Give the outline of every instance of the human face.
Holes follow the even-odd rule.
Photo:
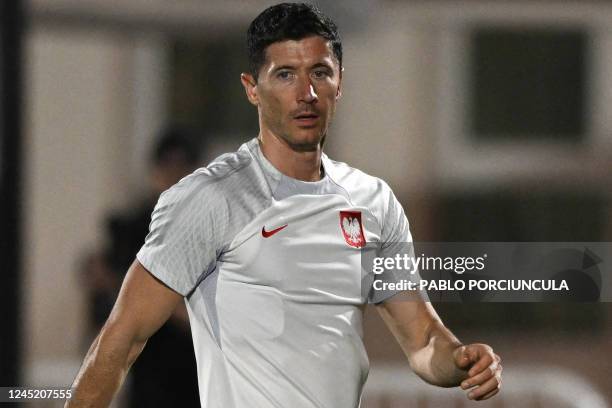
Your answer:
[[[271,135],[281,139],[295,151],[313,151],[320,148],[334,114],[337,101],[341,94],[341,70],[332,50],[330,42],[319,36],[312,36],[299,40],[288,40],[271,44],[266,49],[266,61],[260,70],[257,82],[250,74],[242,74],[242,81],[250,101],[258,107],[260,128],[263,135]]]

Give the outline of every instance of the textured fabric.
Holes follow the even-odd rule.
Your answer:
[[[392,256],[399,242],[411,241],[408,222],[400,205],[388,186],[383,181],[323,156],[324,177],[318,182],[304,182],[284,176],[268,162],[260,151],[257,139],[253,139],[234,153],[222,156],[206,168],[196,171],[163,194],[153,214],[149,234],[137,257],[146,269],[170,287],[186,297],[196,354],[202,407],[306,407],[353,408],[358,406],[369,366],[362,340],[362,310],[367,301],[380,302],[394,293],[378,296],[362,286],[367,280],[361,265],[361,246],[365,241],[378,243],[383,256]]]

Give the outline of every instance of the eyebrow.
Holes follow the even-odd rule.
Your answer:
[[[311,69],[316,68],[321,68],[319,67],[327,68],[333,71],[333,67],[326,63],[321,62],[314,64],[311,68]]]

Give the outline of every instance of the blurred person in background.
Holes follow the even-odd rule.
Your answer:
[[[462,344],[444,325],[429,302],[420,297],[398,291],[377,291],[362,282],[361,250],[367,241],[380,244],[380,255],[391,258],[412,239],[404,211],[386,182],[329,159],[321,150],[342,89],[342,48],[336,25],[312,5],[283,3],[264,10],[250,25],[247,34],[250,67],[241,77],[248,100],[258,108],[259,135],[241,146],[237,152],[221,156],[210,165],[191,174],[162,195],[153,213],[149,234],[127,274],[110,317],[92,345],[74,384],[75,394],[68,407],[107,406],[113,398],[130,367],[145,347],[148,338],[167,320],[177,305],[186,299],[197,358],[201,404],[207,408],[246,407],[310,407],[357,408],[369,366],[362,338],[362,311],[368,302],[375,305],[403,349],[414,372],[429,383],[445,387],[461,386],[472,400],[488,399],[499,391],[502,369],[499,358],[487,344]],[[409,301],[394,301],[404,294]],[[173,355],[172,346],[163,352]]]
[[[186,129],[174,126],[165,130],[152,150],[149,162],[149,192],[143,201],[126,212],[111,214],[106,221],[109,240],[109,248],[88,255],[83,272],[82,279],[88,290],[91,323],[96,334],[102,328],[116,300],[124,275],[144,241],[149,229],[151,214],[160,195],[197,167],[200,159],[200,152],[191,135]],[[186,308],[183,303],[179,303],[169,319],[147,342],[147,346],[131,369],[131,389],[129,395],[129,406],[134,408],[141,407],[199,407],[195,358]]]

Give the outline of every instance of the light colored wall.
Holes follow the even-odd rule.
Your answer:
[[[426,191],[434,178],[431,141],[434,100],[435,60],[435,32],[428,28],[412,24],[400,15],[393,17],[382,13],[371,17],[368,31],[359,33],[344,40],[344,89],[333,128],[329,140],[330,155],[387,181],[399,196]]]
[[[83,30],[67,31],[40,28],[29,32],[26,38],[26,71],[24,76],[26,88],[25,201],[26,226],[25,237],[25,275],[24,290],[25,348],[24,353],[26,368],[42,360],[72,358],[81,355],[86,313],[82,291],[76,275],[76,263],[85,249],[102,243],[101,217],[107,209],[123,205],[128,198],[131,118],[130,70],[132,42],[121,36]]]

